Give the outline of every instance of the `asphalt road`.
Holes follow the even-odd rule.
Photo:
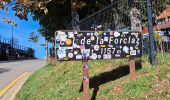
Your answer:
[[[45,60],[25,60],[21,61],[17,61],[5,62],[0,62],[0,91],[10,84],[13,80],[22,74],[26,72],[32,73],[39,69],[40,68],[44,66],[45,66],[46,63]]]

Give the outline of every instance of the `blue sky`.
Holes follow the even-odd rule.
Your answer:
[[[29,36],[31,32],[35,32],[39,37],[39,39],[38,44],[34,44],[33,43],[32,48],[35,49],[35,53],[36,57],[41,58],[45,58],[45,51],[44,47],[40,46],[40,43],[44,43],[44,37],[42,37],[38,34],[37,30],[38,30],[40,26],[39,26],[38,22],[32,20],[32,18],[29,14],[28,19],[28,21],[22,20],[21,20],[17,17],[15,16],[15,12],[11,11],[10,7],[9,9],[9,13],[7,13],[4,11],[0,10],[0,33],[1,37],[3,37],[9,39],[11,38],[11,26],[9,24],[2,21],[2,18],[6,18],[10,20],[15,22],[17,25],[17,27],[14,27],[14,38],[15,38],[20,41],[19,42],[18,44],[21,45],[28,47],[31,47],[31,43],[28,40]]]

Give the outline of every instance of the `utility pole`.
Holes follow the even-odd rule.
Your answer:
[[[11,43],[12,49],[14,44],[13,42],[14,42],[13,29],[14,26],[16,26],[18,25],[14,22],[5,18],[2,18],[2,21],[5,22],[6,22],[11,25],[11,36],[12,34],[11,39]]]
[[[12,38],[11,39],[12,43],[11,44],[13,49],[14,44],[14,40],[13,33],[13,25],[11,25],[12,29],[11,28],[12,34]]]
[[[46,62],[48,62],[49,55],[48,50],[48,38],[45,34],[45,46],[46,58]]]
[[[156,55],[155,46],[154,42],[155,42],[153,35],[153,25],[152,14],[151,5],[151,1],[150,0],[146,0],[147,2],[147,10],[148,22],[148,26],[149,38],[150,48],[149,46],[150,52],[150,62],[152,65],[156,65]]]
[[[1,41],[1,33],[0,35],[0,43]]]

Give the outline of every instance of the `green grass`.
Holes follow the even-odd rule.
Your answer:
[[[158,66],[151,66],[148,61],[147,56],[142,57],[141,63],[143,68],[136,70],[136,80],[131,82],[128,72],[128,59],[107,60],[95,61],[89,61],[90,65],[90,74],[91,80],[90,87],[90,96],[98,100],[135,100],[139,100],[148,98],[152,100],[156,100],[160,99],[163,100],[170,99],[170,95],[168,91],[168,86],[167,82],[161,82],[163,81],[167,81],[167,76],[170,70],[170,54],[166,54],[162,56],[158,56]],[[17,95],[16,100],[82,100],[82,92],[80,92],[82,83],[82,62],[78,61],[74,61],[72,62],[57,62],[56,65],[52,64],[45,67],[39,70],[32,75],[26,82],[21,90]],[[138,63],[136,67],[141,67]]]

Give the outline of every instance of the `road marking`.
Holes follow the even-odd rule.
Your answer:
[[[24,73],[19,76],[14,80],[6,87],[1,91],[0,92],[0,98],[12,87],[15,83],[23,77],[29,73],[27,72]]]

